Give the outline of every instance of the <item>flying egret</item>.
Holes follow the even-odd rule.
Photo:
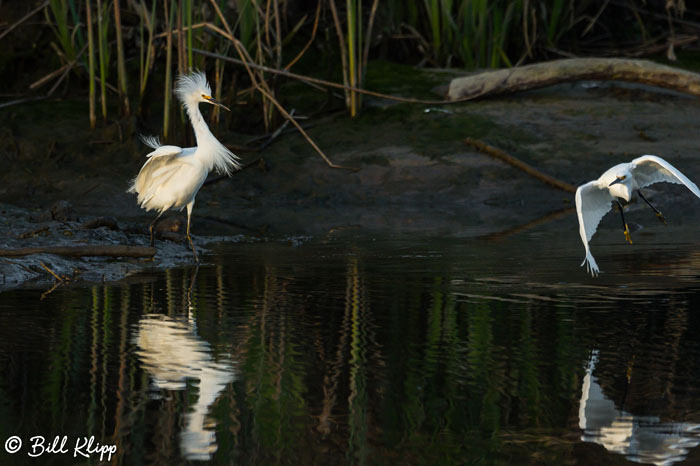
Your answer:
[[[585,248],[586,256],[581,266],[587,264],[587,269],[593,277],[598,275],[599,269],[594,258],[591,253],[588,243],[594,234],[601,219],[611,210],[613,201],[617,203],[622,218],[623,230],[626,240],[632,245],[630,233],[624,218],[623,208],[620,199],[629,202],[635,193],[649,205],[661,222],[665,224],[666,220],[661,213],[645,198],[640,189],[659,182],[666,182],[684,185],[700,198],[700,191],[697,186],[678,170],[668,162],[661,158],[653,155],[644,155],[628,163],[619,164],[609,169],[599,178],[578,187],[575,197],[579,226],[579,232]]]
[[[147,160],[127,192],[137,193],[140,206],[148,211],[156,209],[160,213],[149,226],[150,238],[150,245],[154,246],[154,226],[164,212],[172,208],[187,208],[187,226],[186,235],[197,263],[198,258],[190,233],[190,220],[197,193],[211,170],[230,175],[234,171],[240,168],[239,159],[216,139],[205,122],[198,106],[200,102],[213,104],[229,110],[226,106],[211,97],[211,90],[204,73],[199,71],[195,71],[189,74],[180,75],[176,82],[175,92],[187,112],[194,130],[197,146],[188,148],[169,145],[161,145],[157,137],[142,137],[142,141],[154,150],[147,155]]]

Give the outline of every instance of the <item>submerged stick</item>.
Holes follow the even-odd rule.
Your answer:
[[[479,140],[470,138],[466,138],[465,143],[492,157],[499,159],[517,168],[547,184],[561,190],[575,194],[577,188],[570,184],[559,180],[543,173],[530,165],[525,163],[497,148],[489,145]]]
[[[43,246],[9,249],[0,249],[0,256],[9,257],[15,257],[36,254],[50,254],[75,257],[94,256],[119,257],[153,257],[157,252],[156,248],[145,246],[107,245],[86,245],[84,246]]]
[[[566,82],[582,80],[613,80],[640,83],[673,90],[700,97],[700,74],[644,60],[611,58],[571,58],[540,63],[519,67],[491,71],[454,79],[450,83],[448,94],[449,100],[458,100],[475,96],[496,95],[524,91]],[[490,92],[483,93],[486,88]]]

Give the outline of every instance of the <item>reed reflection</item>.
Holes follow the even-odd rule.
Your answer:
[[[605,396],[597,378],[592,375],[598,360],[599,350],[594,350],[588,363],[582,386],[582,393],[579,406],[579,427],[584,431],[580,438],[584,441],[596,443],[604,447],[609,451],[624,455],[631,461],[661,465],[669,465],[684,460],[690,450],[700,444],[700,424],[677,422],[662,422],[657,416],[638,416],[616,407],[614,402]]]
[[[198,388],[198,400],[185,416],[184,427],[180,434],[180,446],[183,457],[192,460],[209,460],[217,449],[215,430],[216,422],[213,417],[208,416],[209,410],[229,383],[235,379],[234,365],[229,361],[217,361],[213,358],[210,345],[197,334],[196,309],[192,302],[191,295],[196,276],[195,269],[187,294],[187,312],[175,316],[154,313],[144,314],[137,323],[134,341],[138,348],[136,353],[152,380],[153,386],[159,390],[181,391],[186,389],[190,381]]]

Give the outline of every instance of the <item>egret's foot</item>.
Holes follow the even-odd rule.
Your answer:
[[[633,244],[630,233],[630,231],[627,224],[625,222],[625,228],[624,233],[626,240],[629,244]]]
[[[658,212],[655,212],[656,217],[658,218],[660,222],[661,222],[665,225],[667,225],[667,222],[665,218],[662,213],[657,211]]]

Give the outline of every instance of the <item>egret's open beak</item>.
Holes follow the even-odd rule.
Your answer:
[[[228,111],[230,111],[231,110],[222,103],[216,100],[210,96],[204,96],[205,99],[210,103],[218,106],[223,108]]]
[[[623,179],[617,178],[616,180],[609,184],[609,186],[611,186],[621,182],[622,180],[623,182]]]

